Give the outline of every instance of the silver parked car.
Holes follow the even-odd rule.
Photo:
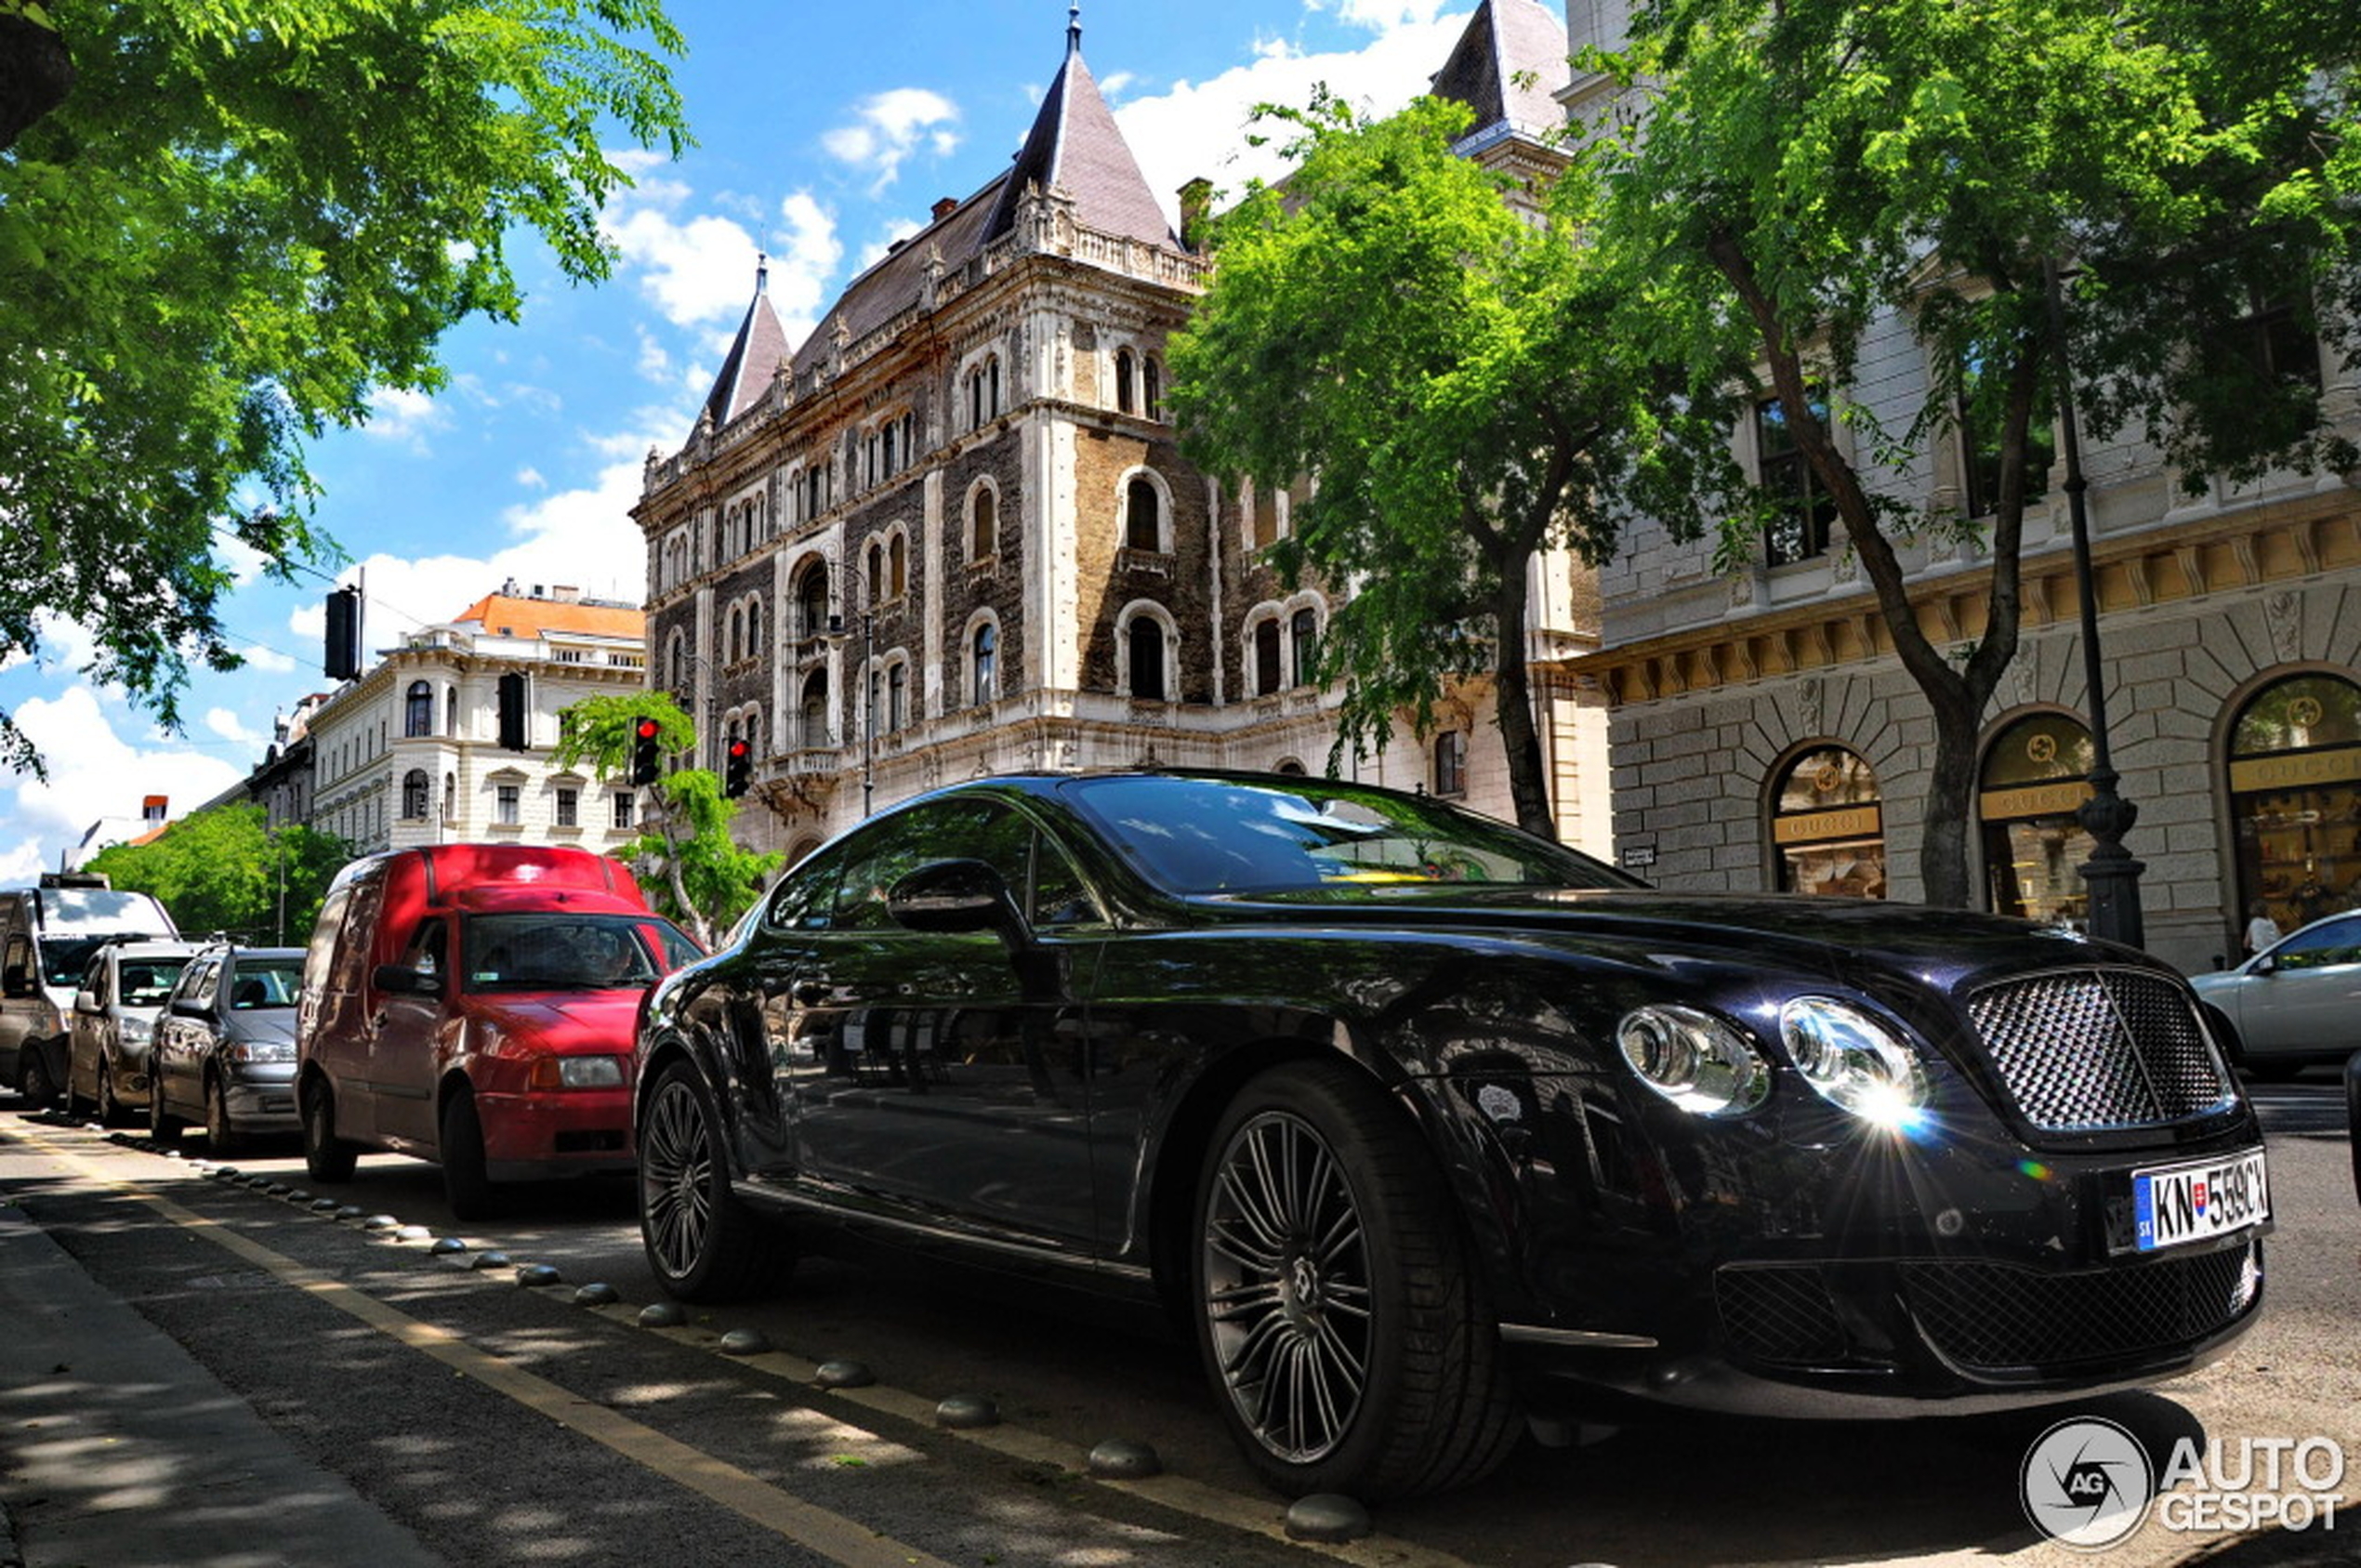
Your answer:
[[[96,950],[85,969],[73,1002],[66,1092],[70,1113],[94,1102],[100,1121],[112,1126],[147,1100],[149,1059],[153,1021],[199,944],[165,939],[107,942]]]
[[[296,1010],[305,954],[303,948],[252,947],[225,944],[206,948],[189,963],[157,1022],[150,1109],[150,1127],[158,1139],[176,1139],[186,1124],[202,1121],[217,1158],[255,1136],[299,1131],[294,1093]]]
[[[2207,1007],[2223,1048],[2235,1062],[2261,1077],[2289,1076],[2308,1064],[2343,1061],[2361,1041],[2361,911],[2349,911],[2312,922],[2232,969],[2193,977],[2193,984]]]

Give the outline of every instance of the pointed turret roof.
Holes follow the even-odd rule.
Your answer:
[[[790,345],[767,295],[767,257],[758,260],[755,294],[720,371],[703,406],[713,427],[718,429],[750,408],[767,389],[775,367],[789,357]]]
[[[1082,56],[1077,7],[1070,11],[1067,55],[1004,184],[983,237],[988,242],[1012,228],[1017,204],[1030,185],[1045,191],[1061,187],[1075,198],[1077,220],[1088,227],[1178,249],[1176,239]]]
[[[1503,130],[1533,138],[1563,128],[1564,115],[1554,96],[1573,79],[1563,20],[1535,0],[1482,0],[1444,67],[1431,79],[1432,95],[1468,104],[1475,112],[1470,138]]]

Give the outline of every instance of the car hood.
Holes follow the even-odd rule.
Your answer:
[[[573,993],[544,993],[510,997],[470,997],[467,1011],[477,1021],[517,1039],[528,1039],[550,1049],[625,1051],[631,1048],[642,993],[634,989]]]
[[[2106,962],[2162,967],[2138,951],[2094,942],[2070,931],[2021,919],[1876,900],[1666,892],[1653,889],[1467,888],[1445,884],[1406,883],[1335,886],[1284,893],[1216,895],[1191,901],[1208,919],[1382,925],[1403,929],[1487,929],[1584,946],[1642,962],[1669,952],[1838,976],[1879,969],[1946,989],[1972,974]]]

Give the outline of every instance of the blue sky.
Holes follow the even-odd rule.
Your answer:
[[[605,225],[622,253],[614,277],[596,290],[568,286],[535,245],[516,254],[527,298],[521,325],[467,324],[444,340],[451,385],[438,396],[382,395],[366,428],[327,438],[310,455],[327,491],[319,520],[366,573],[370,646],[453,615],[508,579],[639,602],[644,551],[628,516],[648,450],[680,447],[751,294],[758,251],[768,254],[772,301],[798,342],[856,272],[921,222],[936,197],[969,194],[1014,153],[1064,52],[1066,0],[913,0],[843,6],[672,0],[690,51],[675,69],[697,146],[675,164],[635,156],[636,188],[610,205]],[[1180,185],[1201,174],[1227,191],[1277,171],[1245,141],[1256,102],[1306,103],[1316,82],[1380,112],[1421,91],[1465,24],[1471,0],[1197,0],[1180,6],[1099,0],[1082,6],[1083,51],[1169,217]],[[275,712],[328,685],[318,672],[323,584],[286,588],[248,576],[222,617],[250,663],[231,675],[197,674],[183,698],[184,731],[167,736],[121,696],[80,679],[88,643],[73,625],[52,625],[44,660],[0,666],[0,698],[49,759],[48,782],[0,775],[0,882],[52,868],[96,822],[100,842],[134,832],[143,795],[165,794],[176,816],[231,785],[263,756]]]

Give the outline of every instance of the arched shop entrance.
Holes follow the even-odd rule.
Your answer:
[[[2092,743],[2087,727],[2074,715],[2038,712],[2017,719],[2001,730],[1987,747],[1981,769],[1978,810],[1988,907],[1996,913],[2081,928],[2087,920],[2088,898],[2080,869],[2095,846],[2074,814],[2092,792],[2086,777],[2092,765]]]
[[[1880,797],[1874,771],[1855,752],[1829,744],[1807,750],[1795,758],[1776,780],[1772,827],[1778,889],[1845,896],[1884,897],[1887,882]]]
[[[2288,931],[2328,914],[2361,904],[2361,686],[2341,676],[2311,672],[2281,679],[2262,689],[2241,708],[2231,735],[2228,768],[2237,894],[2233,924],[2242,923],[2252,902],[2260,897],[2282,929]]]

